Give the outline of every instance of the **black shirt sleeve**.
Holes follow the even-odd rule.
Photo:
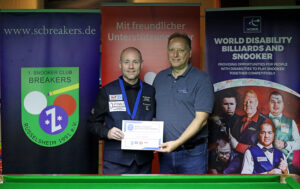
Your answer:
[[[91,111],[90,115],[88,119],[88,127],[90,132],[95,135],[99,137],[99,139],[107,139],[107,136],[109,129],[103,124],[105,119],[105,115],[107,114],[108,108],[108,96],[103,88],[98,89],[98,93],[95,104]]]

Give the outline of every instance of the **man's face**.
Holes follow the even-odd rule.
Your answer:
[[[279,116],[283,111],[284,107],[284,103],[281,95],[271,95],[269,102],[269,106],[271,114],[275,116]]]
[[[253,94],[251,93],[247,93],[244,99],[244,103],[243,101],[244,106],[244,110],[248,116],[248,117],[250,116],[251,117],[256,113],[258,105],[258,101],[257,97]]]
[[[268,123],[264,123],[261,127],[261,129],[259,133],[259,140],[262,145],[266,147],[270,146],[274,140],[274,135],[275,137],[274,131],[272,129],[272,125],[271,125]]]
[[[180,38],[174,38],[170,40],[168,48],[168,59],[170,63],[173,68],[182,69],[186,67],[188,65],[189,59],[191,56],[191,49],[189,49],[188,45],[184,39]]]
[[[127,49],[129,50],[124,51],[120,61],[120,67],[122,72],[123,78],[125,81],[131,84],[135,84],[137,82],[142,66],[142,60],[141,60],[139,55],[138,52],[132,49]]]
[[[234,97],[227,97],[223,98],[222,104],[222,108],[225,114],[230,115],[228,116],[232,116],[235,112],[236,106],[236,101]]]
[[[229,143],[226,143],[226,145],[222,147],[219,146],[217,147],[217,151],[218,159],[225,163],[229,161],[230,157],[231,149]]]

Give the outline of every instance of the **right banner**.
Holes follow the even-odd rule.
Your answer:
[[[210,161],[209,166],[209,172],[216,174],[275,174],[300,173],[300,138],[299,134],[300,128],[300,58],[299,54],[300,50],[300,7],[291,7],[279,8],[267,7],[265,8],[241,9],[207,9],[206,14],[206,69],[214,83],[215,95],[215,104],[214,111],[209,120],[210,135],[209,140]]]

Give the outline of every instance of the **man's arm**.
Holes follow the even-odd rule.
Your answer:
[[[243,162],[242,167],[241,175],[242,174],[251,174],[253,173],[254,165],[253,158],[250,151],[251,150],[247,150],[245,153]]]
[[[207,122],[207,121],[209,114],[205,112],[196,112],[196,115],[194,119],[182,134],[177,140],[171,141],[166,142],[161,145],[162,150],[158,150],[158,152],[165,152],[169,153],[173,151],[178,147],[183,144],[188,140],[198,133],[205,125]]]
[[[109,129],[104,125],[103,125],[105,118],[106,113],[108,110],[108,97],[104,89],[102,88],[100,88],[97,95],[95,104],[91,111],[90,115],[88,119],[88,127],[90,132],[95,135],[99,137],[99,139],[106,139]]]
[[[286,149],[289,151],[300,150],[300,138],[299,131],[297,125],[293,119],[292,124],[292,134],[294,141],[287,141],[287,145]]]
[[[246,151],[248,149],[252,146],[247,144],[241,143],[237,140],[237,139],[232,136],[230,132],[229,131],[229,135],[230,143],[232,147],[233,148],[237,151],[244,154]]]
[[[107,128],[105,124],[103,124],[107,113],[109,111],[108,102],[108,96],[103,88],[100,88],[97,95],[96,102],[94,106],[88,119],[88,127],[91,133],[99,137],[100,140],[107,139],[121,140],[124,136],[124,133],[119,129],[115,127],[111,128],[112,129]]]
[[[293,140],[291,141],[284,141],[276,139],[275,142],[275,144],[276,148],[281,149],[286,149],[290,153],[294,151],[295,150],[299,150],[300,148],[300,138],[298,128],[294,120],[292,122],[292,132]]]

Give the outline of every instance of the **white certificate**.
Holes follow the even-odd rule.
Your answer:
[[[124,133],[124,137],[121,142],[121,149],[132,150],[158,150],[163,141],[163,121],[139,121],[127,120],[123,120],[122,123],[122,130]]]

